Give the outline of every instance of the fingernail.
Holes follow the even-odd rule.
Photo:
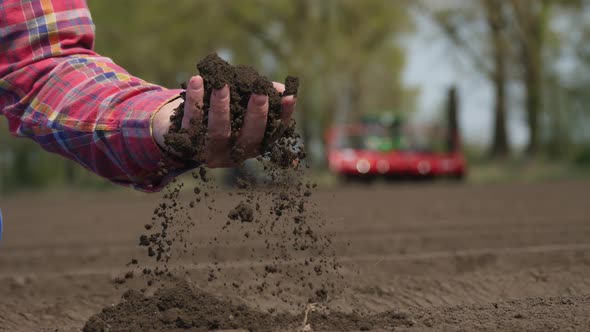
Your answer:
[[[203,80],[201,79],[195,78],[190,80],[189,85],[192,89],[196,90],[200,90],[203,86]]]
[[[282,97],[282,104],[289,104],[294,105],[296,104],[297,100],[294,96],[290,95],[288,96]]]
[[[265,95],[255,95],[254,93],[253,97],[253,101],[256,106],[264,106],[267,100],[267,96]]]
[[[216,97],[220,99],[224,99],[228,97],[229,95],[229,89],[226,84],[222,89],[216,90],[214,92]]]

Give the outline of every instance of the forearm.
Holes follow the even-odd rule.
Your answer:
[[[109,59],[98,55],[92,49],[94,41],[93,25],[84,0],[53,1],[28,3],[16,0],[5,0],[0,7],[0,70],[0,114],[7,117],[11,133],[17,136],[30,138],[47,150],[73,160],[90,170],[118,184],[133,186],[145,190],[155,190],[162,186],[164,180],[158,174],[158,163],[165,157],[153,138],[150,125],[153,116],[161,107],[179,94],[179,90],[169,90],[150,84],[132,76]]]
[[[39,77],[28,93],[5,104],[3,110],[9,121],[11,132],[16,135],[33,139],[45,149],[73,160],[99,175],[119,184],[132,186],[145,190],[153,190],[161,186],[162,179],[157,174],[159,161],[165,157],[153,138],[150,125],[152,117],[158,109],[178,95],[178,91],[165,89],[145,82],[130,75],[106,58],[95,56],[71,56],[48,59],[21,69],[32,72],[47,72],[47,74]],[[12,82],[25,73],[14,72],[4,78],[3,82]]]

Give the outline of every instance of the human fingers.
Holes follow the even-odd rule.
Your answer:
[[[186,94],[184,108],[184,113],[182,121],[182,128],[188,128],[190,124],[191,120],[198,120],[202,118],[202,110],[204,91],[204,86],[202,77],[197,75],[192,77],[189,81],[188,86],[186,90]]]
[[[211,95],[210,104],[210,109],[208,115],[208,135],[206,161],[210,167],[219,167],[224,166],[224,160],[229,159],[229,140],[231,135],[230,112],[230,92],[229,88],[226,84],[222,89],[214,90]]]
[[[289,124],[296,107],[296,99],[293,95],[289,95],[281,98],[281,121],[285,124]]]
[[[290,94],[289,96],[285,96],[281,98],[281,122],[288,125],[295,109],[296,103],[296,98]],[[274,87],[281,95],[285,90],[285,85],[277,82],[273,82]]]
[[[250,98],[245,116],[244,117],[244,124],[241,130],[238,140],[238,145],[242,150],[245,157],[252,157],[258,155],[260,145],[263,139],[267,122],[268,108],[268,96],[264,95],[259,95],[253,94]]]

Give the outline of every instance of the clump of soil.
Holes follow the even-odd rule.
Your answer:
[[[131,291],[126,293],[122,302],[115,306],[107,307],[100,313],[91,317],[83,328],[84,332],[107,331],[160,331],[183,330],[204,331],[226,329],[236,329],[252,331],[450,331],[524,331],[559,330],[586,331],[588,324],[584,310],[590,302],[589,295],[525,298],[498,302],[422,308],[418,307],[409,308],[405,311],[393,310],[374,314],[362,315],[358,313],[333,312],[321,307],[310,305],[298,315],[264,313],[249,308],[243,304],[235,303],[209,295],[198,290],[193,290],[187,285],[180,285],[175,288],[164,289],[157,292],[153,297],[149,298],[138,292]]]
[[[230,143],[232,147],[232,156],[237,162],[242,161],[244,151],[235,144],[243,124],[249,101],[252,94],[267,95],[269,106],[267,124],[261,149],[263,154],[278,154],[276,143],[279,137],[297,139],[294,129],[294,122],[284,124],[281,120],[281,97],[291,95],[297,95],[299,83],[299,78],[288,76],[285,82],[286,87],[284,93],[280,94],[274,87],[271,81],[261,75],[252,67],[243,65],[233,66],[225,61],[215,54],[210,54],[198,63],[197,68],[204,81],[205,92],[202,105],[196,105],[203,110],[203,117],[200,123],[191,123],[190,128],[181,128],[181,124],[184,113],[184,102],[179,106],[171,118],[172,124],[169,132],[165,137],[166,144],[183,155],[187,159],[202,159],[202,148],[206,142],[206,131],[211,95],[214,89],[220,89],[227,85],[230,89],[230,108],[231,130]],[[281,149],[283,158],[290,155],[292,160],[297,158],[302,159],[300,155],[286,149]],[[185,96],[183,91],[183,100]]]
[[[238,220],[242,222],[252,222],[254,213],[252,206],[244,202],[240,202],[233,210],[232,209],[228,215],[228,217],[232,220]]]
[[[101,312],[89,318],[82,331],[89,332],[114,330],[119,331],[168,331],[178,329],[189,329],[195,331],[202,331],[226,329],[246,329],[252,331],[264,331],[275,330],[277,326],[287,327],[295,322],[295,317],[284,315],[272,316],[266,313],[255,311],[242,304],[236,304],[224,299],[220,299],[200,290],[192,289],[185,281],[174,287],[163,288],[156,291],[153,297],[146,297],[143,293],[131,290],[126,292],[123,296],[123,301],[116,306],[104,308]]]
[[[147,297],[143,293],[131,290],[125,293],[121,303],[107,307],[87,321],[83,329],[84,332],[120,331],[163,331],[182,330],[201,331],[237,329],[251,331],[291,331],[302,330],[304,326],[308,326],[308,330],[323,331],[352,331],[376,329],[393,329],[400,326],[409,327],[416,323],[409,314],[392,312],[363,316],[356,313],[331,312],[324,308],[310,305],[298,315],[285,313],[273,314],[254,310],[244,304],[217,297],[198,289],[194,289],[186,282],[181,282],[176,286],[157,290],[153,296]]]

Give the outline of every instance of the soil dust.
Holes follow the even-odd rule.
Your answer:
[[[139,237],[139,245],[145,248],[148,260],[155,260],[156,267],[141,267],[135,258],[128,265],[145,278],[145,286],[137,291],[129,291],[119,305],[105,310],[88,321],[85,330],[146,328],[167,330],[171,324],[179,328],[207,329],[230,328],[246,328],[252,330],[263,330],[296,322],[299,318],[253,311],[242,304],[236,307],[222,302],[205,292],[207,285],[202,285],[198,292],[191,288],[191,282],[180,278],[168,266],[174,261],[175,249],[180,248],[183,255],[195,254],[188,236],[190,229],[199,228],[199,221],[190,211],[202,203],[207,207],[209,214],[220,213],[227,215],[227,222],[219,226],[219,234],[209,241],[209,245],[214,246],[223,239],[223,234],[241,232],[243,236],[241,242],[264,238],[264,247],[251,250],[251,262],[264,263],[251,266],[256,282],[248,284],[248,288],[262,294],[269,294],[302,309],[311,303],[320,303],[325,306],[337,295],[343,283],[335,253],[331,248],[331,236],[319,233],[326,223],[310,201],[315,184],[306,181],[303,173],[305,154],[300,138],[295,129],[295,120],[285,124],[281,120],[281,97],[298,93],[299,80],[289,75],[285,81],[285,91],[280,95],[270,81],[248,66],[233,66],[212,53],[196,65],[205,83],[204,105],[197,105],[203,112],[202,121],[192,121],[189,128],[181,128],[184,101],[175,111],[171,118],[173,124],[165,138],[169,147],[181,153],[183,157],[203,164],[202,149],[207,143],[206,128],[211,92],[226,85],[230,86],[231,156],[238,166],[243,160],[243,152],[236,142],[242,126],[249,99],[252,93],[269,95],[269,107],[267,125],[258,159],[264,180],[245,171],[238,177],[236,187],[227,194],[240,200],[231,211],[220,211],[209,197],[212,192],[218,190],[217,185],[210,181],[207,168],[201,165],[193,173],[192,198],[186,199],[185,183],[175,180],[166,188],[162,201],[154,210],[152,221],[145,226],[146,233]],[[243,282],[240,277],[226,274],[213,258],[208,275],[208,283],[218,282],[239,292]],[[297,303],[290,299],[282,299],[282,292],[292,291],[291,286],[284,286],[284,279],[292,280],[301,293],[308,299],[307,303]],[[136,275],[131,271],[114,281],[121,285]],[[179,303],[162,305],[162,301],[172,297]],[[167,173],[169,167],[162,163],[160,172]],[[162,314],[156,318],[150,314],[157,311]],[[118,326],[134,321],[133,326]],[[144,317],[132,317],[144,313]]]

